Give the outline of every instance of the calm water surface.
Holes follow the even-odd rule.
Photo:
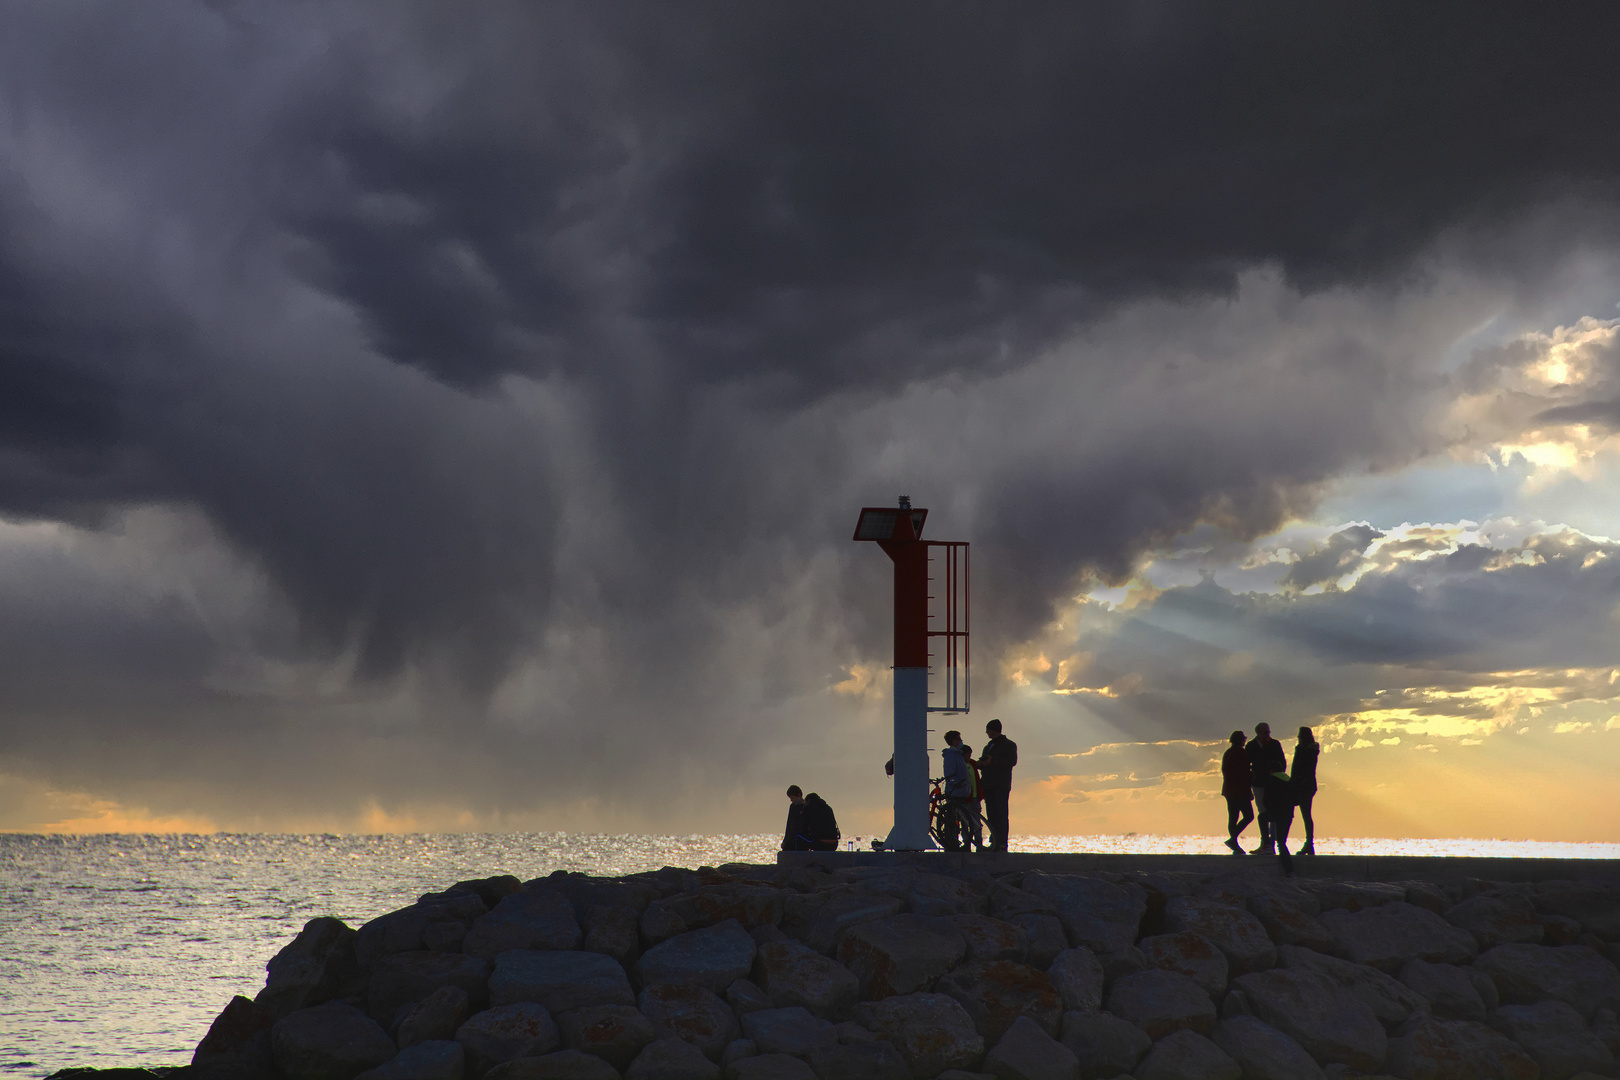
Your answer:
[[[234,993],[251,996],[263,985],[265,964],[312,916],[334,914],[355,925],[462,879],[508,872],[526,880],[561,868],[606,875],[677,866],[773,861],[778,835],[665,837],[521,834],[401,836],[54,836],[0,835],[0,1073],[37,1078],[66,1066],[184,1065],[213,1018]],[[1321,853],[1620,858],[1620,845],[1519,843],[1502,841],[1344,840],[1319,843]],[[1016,842],[1014,850],[1143,853],[1221,853],[1218,837],[1035,837]]]

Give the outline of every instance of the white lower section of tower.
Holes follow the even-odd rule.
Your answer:
[[[936,847],[928,831],[929,771],[927,748],[927,669],[923,667],[896,667],[894,671],[894,826],[885,843],[886,850],[927,850]]]

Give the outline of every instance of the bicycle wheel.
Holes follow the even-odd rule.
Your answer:
[[[941,800],[931,808],[930,819],[930,834],[944,851],[959,851],[960,843],[959,822],[954,808],[945,800]]]

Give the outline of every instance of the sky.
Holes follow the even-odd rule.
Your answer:
[[[790,782],[827,796],[848,836],[888,830],[889,561],[850,538],[859,508],[907,496],[930,511],[926,536],[972,542],[972,712],[934,721],[977,734],[996,716],[1021,747],[1012,803],[1014,833],[1221,833],[1218,756],[1231,729],[1312,727],[1324,747],[1316,815],[1322,835],[1611,841],[1620,833],[1620,270],[1620,14],[1611,5],[1327,4],[1285,9],[1146,2],[1025,7],[971,3],[663,4],[27,0],[0,8],[0,831],[773,831]]]

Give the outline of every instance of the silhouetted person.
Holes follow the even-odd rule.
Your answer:
[[[1287,847],[1287,839],[1294,815],[1295,803],[1294,786],[1286,772],[1280,769],[1259,778],[1265,791],[1266,816],[1270,824],[1271,834],[1279,861],[1287,877],[1294,878],[1294,864]]]
[[[803,832],[808,837],[810,850],[829,851],[838,850],[841,835],[833,810],[817,793],[812,792],[804,797],[804,809],[801,823]]]
[[[1317,789],[1317,766],[1320,753],[1320,746],[1309,727],[1301,726],[1293,757],[1291,775],[1294,795],[1305,830],[1306,840],[1300,851],[1301,855],[1314,855],[1314,824],[1312,816],[1312,802]]]
[[[970,751],[963,745],[959,731],[949,730],[944,737],[947,746],[942,755],[944,778],[944,795],[957,816],[950,831],[942,840],[948,850],[956,850],[962,846],[983,848],[982,834],[977,827],[977,783],[973,768],[969,763]]]
[[[1230,735],[1231,746],[1223,755],[1221,766],[1223,781],[1222,794],[1227,803],[1229,838],[1226,845],[1237,855],[1247,854],[1236,839],[1255,818],[1252,789],[1254,785],[1251,766],[1245,750],[1246,737],[1240,729]]]
[[[979,851],[985,850],[983,835],[983,783],[978,762],[974,759],[972,748],[969,744],[963,743],[961,748],[964,761],[967,765],[972,778],[974,794],[968,808],[971,814],[975,845]]]
[[[799,851],[811,849],[810,841],[804,827],[803,820],[805,808],[805,802],[801,788],[797,785],[792,785],[785,791],[790,803],[782,851]]]
[[[1275,849],[1266,800],[1269,790],[1265,778],[1272,773],[1285,772],[1287,764],[1282,745],[1271,737],[1269,725],[1263,722],[1255,725],[1255,738],[1248,743],[1245,749],[1251,766],[1257,820],[1261,830],[1262,845],[1254,850],[1254,854],[1272,854]]]
[[[993,719],[986,726],[985,731],[990,740],[979,758],[979,768],[984,796],[985,812],[990,833],[988,850],[1004,852],[1008,851],[1008,804],[1012,779],[1012,769],[1017,765],[1017,748],[1015,743],[1002,734],[1002,725],[1000,719]]]

